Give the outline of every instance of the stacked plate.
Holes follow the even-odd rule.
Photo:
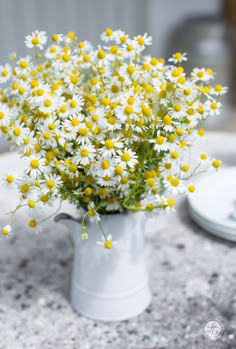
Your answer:
[[[196,194],[189,199],[189,212],[194,221],[201,227],[209,232],[228,240],[235,241],[236,243],[236,167],[228,167],[220,170],[216,173],[203,176],[198,179],[196,183]]]

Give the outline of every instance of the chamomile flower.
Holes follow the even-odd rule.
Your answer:
[[[25,38],[25,45],[30,48],[37,47],[41,49],[43,49],[43,46],[46,44],[47,40],[47,36],[45,31],[41,31],[37,30],[30,35],[27,35]]]
[[[209,113],[209,115],[219,115],[221,111],[222,104],[219,102],[212,100],[210,100],[206,102],[205,107],[206,109]]]
[[[17,175],[13,172],[15,171],[11,172],[10,171],[8,172],[7,172],[3,174],[1,180],[3,188],[4,187],[8,189],[16,189],[17,185],[16,183],[17,181]]]
[[[40,156],[33,156],[33,155],[30,157],[25,159],[27,164],[27,168],[26,170],[29,175],[35,178],[36,177],[41,175],[39,174],[45,173],[46,165],[45,166],[45,161],[44,159],[39,157]]]
[[[211,70],[210,71],[204,68],[194,68],[191,74],[191,78],[193,82],[200,81],[206,82],[213,78],[213,74]]]
[[[76,94],[72,96],[72,98],[68,100],[68,108],[69,112],[75,114],[81,111],[82,107],[83,107],[84,101],[82,96],[79,96]]]
[[[164,180],[164,184],[166,188],[166,189],[173,193],[174,195],[181,194],[185,191],[185,187],[183,182],[180,178],[171,176],[169,176]]]
[[[90,222],[93,223],[98,223],[101,219],[100,220],[100,215],[98,213],[95,208],[94,202],[90,202],[88,205],[88,217]]]
[[[174,64],[180,63],[184,61],[187,61],[187,56],[186,52],[182,53],[181,52],[177,52],[173,54],[171,58],[169,58],[169,62],[171,62],[176,63]]]
[[[105,237],[103,234],[101,237],[102,240],[101,241],[97,241],[97,245],[101,246],[106,249],[109,249],[107,250],[114,248],[112,247],[118,243],[118,241],[113,241],[112,235],[110,234],[109,234]]]
[[[10,65],[8,64],[4,64],[6,65],[0,66],[0,83],[5,83],[11,78],[12,74],[12,69]]]
[[[127,166],[133,169],[138,162],[138,158],[136,154],[131,149],[125,148],[123,151],[119,150],[117,151],[118,155],[116,158],[117,162],[121,167],[126,168]]]
[[[51,40],[56,43],[60,43],[63,42],[63,34],[55,33],[53,35],[52,33]]]
[[[123,44],[121,50],[122,53],[125,59],[134,59],[134,58],[137,54],[138,48],[140,48],[140,46],[136,40],[134,39],[127,39]]]
[[[31,67],[31,57],[29,56],[25,56],[27,57],[21,58],[17,61],[17,68],[16,66],[15,70],[18,75],[22,74],[26,74],[30,71]]]
[[[10,109],[4,104],[0,103],[0,127],[8,126],[10,123],[9,116],[10,118],[11,113]]]
[[[30,232],[37,234],[41,232],[42,232],[43,228],[39,214],[36,212],[37,213],[33,213],[31,218],[28,220],[27,225],[28,227]]]
[[[145,35],[139,35],[134,38],[136,41],[139,47],[139,51],[144,49],[146,45],[147,46],[152,44],[152,38],[150,35],[149,37],[147,33],[143,34]]]
[[[101,40],[107,43],[110,41],[114,40],[114,33],[112,29],[110,28],[106,28],[106,29],[101,35]]]
[[[41,192],[46,193],[51,192],[49,191],[53,192],[59,188],[63,183],[60,176],[59,176],[55,174],[46,174],[44,180],[42,180],[41,185],[41,189],[40,187]]]
[[[12,229],[12,227],[8,224],[4,226],[1,228],[1,231],[2,235],[7,236],[11,233]]]
[[[185,192],[188,197],[191,197],[196,195],[196,186],[192,183],[188,183],[186,187],[186,192]]]
[[[115,155],[118,149],[120,149],[124,146],[120,139],[121,138],[109,138],[105,140],[100,143],[104,146],[98,151],[100,152],[102,156],[107,157],[111,157]]]
[[[77,162],[82,165],[87,165],[91,163],[95,156],[95,149],[93,145],[89,143],[82,143],[78,149],[77,153],[75,157],[76,162]]]
[[[168,150],[169,146],[169,145],[165,136],[164,136],[159,132],[158,131],[156,138],[154,139],[149,140],[149,142],[154,144],[154,149],[158,151],[158,152],[160,151],[164,151]]]
[[[48,47],[45,53],[45,57],[49,59],[56,59],[57,56],[61,54],[62,51],[60,46],[56,45],[50,45],[52,46]]]
[[[212,87],[210,91],[212,95],[221,96],[225,94],[226,92],[227,94],[228,88],[229,87],[223,86],[220,84],[218,84],[216,85],[213,87]]]

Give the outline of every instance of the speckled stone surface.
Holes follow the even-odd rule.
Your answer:
[[[62,225],[49,222],[43,232],[37,235],[24,232],[22,223],[24,216],[19,216],[16,225],[19,233],[7,240],[1,237],[0,244],[0,349],[213,349],[236,349],[236,244],[227,242],[211,236],[204,232],[192,222],[188,215],[186,201],[180,200],[176,215],[162,215],[148,223],[146,235],[146,250],[147,262],[150,272],[150,279],[153,295],[153,302],[146,311],[136,318],[118,323],[105,323],[93,321],[76,314],[72,309],[68,300],[70,276],[72,264],[73,248],[69,232]],[[220,156],[232,165],[236,158],[235,154],[236,136],[218,133],[209,135],[204,142],[212,155]],[[210,318],[218,320],[224,328],[223,334],[216,340],[212,341],[204,335],[203,324]],[[6,221],[2,211],[14,204],[14,196],[0,191],[0,223]],[[0,155],[0,168],[2,169],[10,163],[11,167],[20,166],[14,154]]]

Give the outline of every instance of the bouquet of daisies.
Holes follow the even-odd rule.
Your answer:
[[[198,125],[210,115],[219,114],[221,105],[217,98],[226,92],[226,88],[220,85],[210,85],[215,73],[209,68],[197,68],[187,77],[181,63],[187,60],[186,54],[177,52],[165,63],[164,59],[142,54],[146,46],[151,44],[152,38],[146,34],[131,38],[121,30],[113,31],[109,28],[101,36],[104,45],[93,48],[89,41],[80,41],[74,33],[70,32],[65,35],[53,33],[49,45],[45,31],[36,31],[26,37],[25,45],[33,50],[33,54],[22,58],[11,55],[12,63],[0,66],[0,82],[2,86],[0,92],[0,134],[7,136],[25,163],[23,176],[16,176],[9,171],[2,178],[3,184],[10,188],[17,188],[19,199],[14,213],[22,207],[28,207],[33,216],[28,222],[29,228],[36,229],[40,226],[40,220],[35,218],[34,211],[49,205],[53,206],[56,200],[67,200],[83,211],[83,218],[87,217],[92,222],[99,222],[101,214],[126,211],[146,211],[155,215],[161,210],[173,209],[175,202],[172,196],[181,193],[192,195],[196,187],[189,181],[193,175],[211,168],[217,168],[221,165],[219,160],[209,158],[206,153],[199,154],[198,160],[191,163],[189,159],[189,150],[193,141],[198,135],[203,136],[204,130]],[[6,235],[11,231],[11,224],[2,227],[2,233]]]

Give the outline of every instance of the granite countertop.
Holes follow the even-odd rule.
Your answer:
[[[209,235],[191,221],[188,214],[186,201],[181,199],[178,204],[177,213],[170,216],[161,215],[149,222],[146,234],[146,253],[153,296],[153,302],[144,313],[136,318],[118,323],[104,323],[88,319],[75,313],[68,302],[70,274],[72,265],[73,247],[69,233],[63,225],[48,222],[44,231],[39,234],[26,233],[22,228],[23,213],[17,220],[17,234],[8,240],[1,236],[0,243],[0,349],[176,349],[236,349],[236,267],[235,262],[236,244],[224,241]],[[230,165],[236,165],[236,134],[210,133],[201,142],[202,147],[206,146],[211,155],[221,158]],[[203,325],[209,319],[215,319],[221,323],[224,329],[223,334],[214,341],[204,336]],[[14,197],[1,190],[0,197],[0,224],[6,221],[3,212],[14,205]],[[0,155],[0,169],[20,166],[20,162],[15,154],[8,153]]]

